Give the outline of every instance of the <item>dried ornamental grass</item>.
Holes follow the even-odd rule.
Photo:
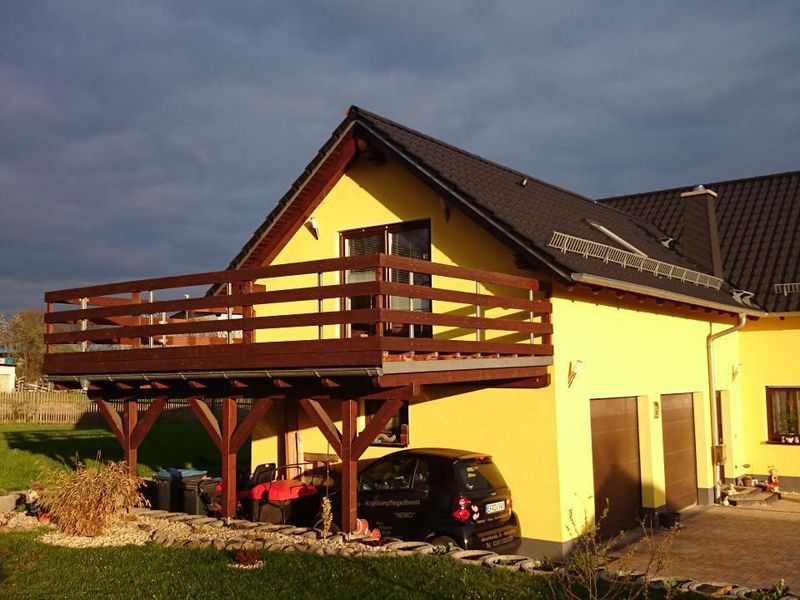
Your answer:
[[[138,492],[144,479],[128,473],[128,468],[125,462],[110,462],[104,465],[87,467],[79,462],[75,471],[59,472],[41,494],[40,505],[52,515],[53,521],[63,533],[72,535],[91,536],[100,535],[108,524],[127,507],[137,505],[147,505],[147,500]]]

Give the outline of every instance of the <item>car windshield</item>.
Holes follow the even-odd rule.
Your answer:
[[[493,491],[507,486],[499,470],[494,463],[488,462],[459,462],[455,464],[456,481],[461,490],[470,491],[484,490]]]

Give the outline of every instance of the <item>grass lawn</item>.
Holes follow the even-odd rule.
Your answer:
[[[176,549],[157,546],[86,549],[72,549],[48,546],[36,541],[36,533],[0,533],[0,597],[5,599],[96,598],[144,599],[163,598],[222,598],[240,600],[253,598],[310,599],[400,599],[405,600],[441,598],[468,599],[533,599],[551,597],[546,583],[530,575],[474,566],[465,566],[448,559],[419,556],[386,558],[351,558],[270,552],[263,553],[264,566],[258,570],[246,571],[228,568],[229,554],[211,549]]]
[[[76,454],[86,463],[92,462],[100,451],[102,460],[122,460],[122,450],[117,440],[110,431],[101,427],[89,428],[66,425],[30,425],[0,425],[0,489],[11,490],[27,489],[31,481],[38,478],[43,469],[68,466],[74,467]],[[198,421],[179,423],[156,423],[139,450],[139,474],[146,477],[162,468],[169,467],[207,469],[211,475],[218,475],[220,467],[220,453]],[[249,467],[249,444],[245,444],[239,453],[239,463]]]

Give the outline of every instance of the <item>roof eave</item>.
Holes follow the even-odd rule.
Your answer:
[[[702,299],[653,287],[640,285],[586,273],[573,273],[572,278],[577,282],[589,285],[597,285],[617,290],[641,294],[653,297],[711,309],[733,314],[745,314],[752,317],[760,317],[775,316],[765,312],[750,308],[733,306]]]

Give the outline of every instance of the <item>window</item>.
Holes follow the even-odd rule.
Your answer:
[[[416,221],[367,228],[342,233],[342,254],[347,257],[383,253],[401,257],[430,260],[431,256],[430,225],[428,221]],[[389,309],[426,312],[431,312],[431,301],[426,299],[389,296],[384,303]],[[406,337],[432,337],[431,326],[386,323],[384,335]],[[429,274],[411,272],[398,269],[389,269],[387,278],[389,282],[431,287],[431,278]],[[374,281],[375,274],[373,269],[354,269],[346,272],[346,283]],[[372,298],[367,296],[348,298],[348,305],[350,309],[372,308]],[[351,324],[350,337],[360,337],[374,334],[370,327],[364,324]]]
[[[769,434],[769,441],[779,443],[800,444],[800,425],[798,409],[800,408],[800,388],[767,388],[767,410]]]
[[[410,490],[414,481],[414,476],[417,459],[413,457],[398,457],[393,459],[382,461],[367,469],[360,478],[359,491],[391,491]]]
[[[409,445],[409,414],[408,403],[406,401],[398,412],[387,424],[371,445],[376,446],[403,447]],[[368,422],[377,412],[383,403],[381,400],[365,400],[364,405],[364,413]]]

